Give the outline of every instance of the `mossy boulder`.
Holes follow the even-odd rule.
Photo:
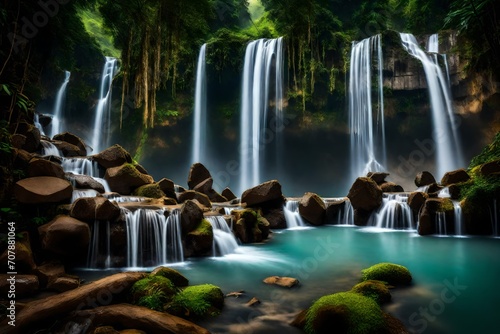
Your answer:
[[[380,305],[390,302],[391,296],[388,285],[384,282],[376,280],[368,280],[355,285],[351,290],[351,292],[359,293],[374,300]]]
[[[383,313],[378,304],[372,299],[357,293],[351,292],[341,292],[330,295],[324,296],[319,299],[310,307],[305,316],[305,324],[304,329],[307,334],[345,333],[360,334],[380,333],[384,330],[385,322]]]
[[[147,307],[154,310],[163,311],[164,305],[172,300],[178,290],[171,280],[160,275],[151,276],[151,275],[138,281],[131,287],[131,294],[132,302],[137,305]]]
[[[470,178],[469,174],[467,173],[465,169],[461,169],[453,171],[452,171],[445,173],[445,174],[441,180],[441,185],[444,186],[448,186],[452,184],[467,182]]]
[[[188,233],[185,238],[185,256],[196,256],[205,255],[211,252],[213,247],[213,241],[214,237],[213,233],[213,229],[209,221],[203,218],[197,227]]]
[[[132,163],[132,158],[130,154],[122,147],[117,144],[112,146],[93,156],[93,159],[98,162],[98,164],[105,168],[119,167],[120,166],[127,163]]]
[[[125,163],[125,164],[107,169],[104,177],[108,183],[112,191],[117,192],[123,195],[127,195],[131,194],[132,190],[144,185],[153,183],[153,179],[150,175],[142,174],[132,163]]]
[[[177,287],[183,287],[188,286],[189,282],[189,281],[186,277],[176,270],[166,267],[158,267],[151,272],[150,276],[161,276],[167,278]]]
[[[161,198],[165,196],[165,193],[163,192],[158,184],[154,183],[155,184],[148,184],[141,186],[133,191],[133,195],[135,196],[153,198]]]
[[[410,284],[412,280],[412,276],[409,270],[405,267],[401,265],[390,263],[380,263],[370,267],[366,269],[362,270],[362,281],[375,280],[386,282],[392,285],[406,285]]]
[[[446,226],[447,230],[453,230],[454,210],[454,206],[452,201],[448,198],[428,198],[425,202],[421,211],[420,210],[419,218],[418,233],[421,235],[428,235],[436,233],[437,230],[436,225],[436,215],[440,213],[444,214],[446,218]]]
[[[186,318],[193,318],[198,319],[211,317],[219,315],[224,305],[224,295],[220,288],[214,285],[208,284],[201,285],[198,285],[187,287],[176,295],[166,309],[169,313]]]
[[[268,237],[270,227],[270,223],[265,218],[261,216],[259,212],[251,209],[246,209],[244,210],[234,210],[233,213],[236,222],[234,228],[235,235],[244,243],[260,242]]]

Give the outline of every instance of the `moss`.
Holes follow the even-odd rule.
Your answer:
[[[315,302],[306,313],[305,332],[310,334],[329,333],[337,332],[346,333],[358,334],[379,333],[384,327],[384,323],[383,313],[378,304],[373,300],[360,294],[351,292],[342,292],[322,297]]]
[[[485,147],[481,153],[472,159],[469,167],[469,171],[475,167],[485,163],[500,159],[500,131],[495,136],[495,137],[492,143]]]
[[[133,195],[136,196],[152,198],[160,198],[166,196],[160,188],[158,184],[148,184],[140,187],[134,190]]]
[[[374,280],[368,280],[354,286],[350,291],[361,294],[366,297],[370,298],[377,302],[380,306],[381,305],[388,302],[391,300],[391,295],[388,287],[385,282]]]
[[[165,267],[157,267],[151,274],[151,276],[160,276],[164,277],[168,279],[177,287],[183,287],[188,286],[189,282],[189,280],[183,275],[177,271],[171,268]]]
[[[159,276],[149,276],[138,281],[133,285],[131,291],[133,303],[136,304],[152,308],[153,307],[157,307],[158,302],[161,301],[162,305],[171,300],[177,291],[175,286],[167,277]]]
[[[449,199],[443,199],[440,204],[438,208],[437,207],[437,212],[449,212],[454,210],[454,206],[452,201]]]
[[[203,285],[199,285],[187,287],[174,297],[172,301],[167,308],[168,312],[181,316],[191,318],[204,318],[219,315],[224,303],[224,295],[219,287],[209,284],[205,284]]]
[[[212,226],[208,220],[204,219],[203,219],[197,227],[192,231],[190,233],[197,235],[204,235],[206,236],[213,235],[213,230]]]
[[[362,271],[362,281],[373,280],[377,280],[386,282],[392,285],[402,285],[409,284],[412,280],[411,274],[407,268],[401,265],[389,263],[380,263],[363,270]]]

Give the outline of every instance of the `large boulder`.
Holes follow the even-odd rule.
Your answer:
[[[326,207],[324,201],[316,194],[308,192],[304,194],[299,203],[299,211],[300,215],[310,223],[317,226],[325,223]]]
[[[458,170],[452,171],[445,173],[445,174],[441,180],[441,185],[444,186],[450,186],[448,185],[459,183],[466,182],[470,180],[470,176],[468,174],[465,169],[460,169]]]
[[[183,236],[197,228],[203,219],[203,212],[200,208],[195,202],[191,200],[187,200],[181,207],[181,224]]]
[[[489,176],[494,174],[496,175],[500,174],[500,160],[495,160],[484,164],[479,167],[479,173],[483,176]]]
[[[93,178],[89,176],[70,173],[66,173],[65,176],[68,181],[69,181],[73,184],[75,188],[80,189],[91,189],[95,190],[100,193],[104,193],[106,191],[105,190],[104,186]]]
[[[176,199],[175,188],[174,182],[172,180],[165,178],[164,178],[157,182],[157,183],[161,190],[165,195],[165,196]]]
[[[354,209],[360,209],[368,212],[372,211],[376,209],[381,206],[382,200],[382,191],[380,187],[372,179],[365,177],[358,177],[352,186],[347,196],[351,202]]]
[[[197,185],[210,178],[211,178],[210,172],[208,170],[203,164],[199,163],[196,163],[191,166],[188,177],[188,182],[187,182],[190,190],[193,190]]]
[[[48,176],[55,177],[63,179],[65,178],[65,174],[62,167],[58,164],[44,159],[32,159],[29,163],[27,170],[27,177]]]
[[[84,197],[76,200],[72,205],[70,212],[70,216],[76,219],[86,221],[100,220],[103,221],[112,221],[116,219],[120,216],[120,210],[119,206],[115,203],[111,202],[107,199],[103,197]]]
[[[14,147],[18,148],[23,149],[31,153],[36,152],[40,146],[40,142],[41,136],[40,132],[35,126],[24,121],[18,123],[14,122],[11,125],[11,133],[18,135],[24,136],[21,142],[22,146],[17,145]]]
[[[386,183],[386,177],[390,175],[389,173],[379,172],[369,172],[367,175],[367,177],[371,178],[373,180],[379,185]]]
[[[433,234],[438,232],[438,229],[436,225],[436,217],[437,213],[441,213],[445,215],[446,219],[446,230],[450,231],[453,227],[452,223],[454,218],[454,206],[452,202],[449,198],[428,198],[420,212],[419,216],[418,233],[421,235],[428,235]]]
[[[129,163],[126,163],[122,165],[117,167],[112,167],[107,169],[104,177],[108,183],[112,191],[125,195],[131,194],[133,190],[137,188],[146,184],[150,184],[154,182],[153,178],[148,175],[140,173],[135,167],[135,166]]]
[[[37,276],[33,275],[15,275],[13,281],[11,281],[12,275],[0,274],[0,294],[6,297],[11,289],[11,284],[15,281],[15,296],[18,298],[26,297],[30,297],[34,295],[38,291],[39,287],[39,281]]]
[[[234,230],[235,236],[241,240],[241,242],[246,243],[260,242],[267,238],[269,233],[270,223],[263,217],[258,212],[251,209],[247,209],[243,210],[235,210],[232,212],[235,217],[236,222],[234,226]]]
[[[206,219],[202,219],[195,228],[188,232],[185,238],[185,256],[189,257],[192,256],[201,256],[209,254],[212,254],[213,248],[214,237],[212,225]]]
[[[13,164],[14,168],[19,169],[27,169],[28,166],[30,161],[34,158],[34,154],[26,151],[22,149],[14,149],[12,150],[13,158]]]
[[[213,181],[212,177],[210,177],[202,181],[193,187],[193,190],[196,191],[203,193],[208,195],[208,194],[213,188]]]
[[[27,204],[58,203],[71,201],[73,189],[69,182],[60,178],[45,176],[40,176],[38,177],[34,177],[21,180],[16,183],[14,187],[14,195],[17,200],[22,203]]]
[[[61,153],[62,156],[67,157],[78,157],[82,156],[81,152],[82,153],[81,149],[77,146],[64,141],[53,140],[52,142],[57,148]]]
[[[401,186],[396,184],[392,182],[386,182],[379,185],[381,189],[384,193],[391,193],[404,192],[404,190]]]
[[[326,214],[325,218],[327,223],[337,223],[339,218],[339,213],[343,210],[345,210],[347,199],[341,199],[343,200],[339,200],[328,202],[326,208]]]
[[[271,230],[272,229],[283,229],[287,228],[287,224],[283,210],[283,208],[274,208],[276,209],[271,209],[262,214],[265,219],[269,222]]]
[[[152,198],[156,198],[156,199],[160,198],[165,197],[165,193],[163,192],[158,184],[154,183],[152,184],[147,184],[139,187],[133,191],[133,195],[135,196]]]
[[[391,285],[406,285],[410,284],[412,280],[412,276],[409,270],[404,266],[398,264],[390,263],[379,263],[367,268],[362,270],[362,281],[374,280],[386,282]]]
[[[208,196],[204,194],[197,192],[193,190],[187,190],[189,191],[182,192],[177,194],[177,200],[179,203],[183,203],[189,200],[195,200],[199,202],[202,205],[208,208],[212,206],[211,202]]]
[[[242,194],[241,201],[242,203],[246,203],[246,205],[251,207],[268,202],[279,201],[284,201],[280,183],[276,180],[271,180],[254,187],[247,190]]]
[[[132,162],[132,158],[130,154],[122,147],[117,144],[112,146],[93,156],[93,159],[99,163],[102,167],[107,168],[118,167],[123,165]]]
[[[417,215],[424,204],[429,197],[427,193],[419,192],[414,192],[409,195],[408,202],[408,204],[412,210],[413,214]]]
[[[38,229],[40,236],[41,244],[43,249],[56,254],[66,257],[70,257],[74,255],[81,255],[86,253],[90,238],[90,227],[85,223],[68,216],[61,215],[56,217],[50,222],[39,227]]]
[[[65,133],[58,134],[53,137],[53,140],[56,140],[66,142],[75,146],[79,148],[78,155],[81,156],[86,156],[87,152],[86,150],[86,146],[83,140],[77,136],[73,134],[68,132],[63,132]]]
[[[36,269],[34,273],[38,276],[40,283],[40,287],[46,287],[49,282],[56,280],[56,279],[65,275],[65,269],[63,264],[59,261],[48,261],[50,262],[45,262],[40,265]]]
[[[232,192],[230,188],[226,188],[222,191],[221,195],[227,199],[229,201],[231,201],[237,198],[235,194]]]
[[[434,177],[430,172],[426,171],[422,171],[416,175],[414,182],[417,187],[422,187],[430,185],[436,183],[436,181]]]

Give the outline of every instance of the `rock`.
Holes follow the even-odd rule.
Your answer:
[[[207,220],[203,219],[194,229],[188,232],[185,238],[185,256],[200,256],[208,254],[212,252],[213,250],[214,235],[212,226]]]
[[[12,135],[11,136],[11,143],[13,148],[18,149],[23,149],[23,148],[25,145],[27,139],[25,135],[19,134],[14,134]]]
[[[167,206],[170,205],[176,205],[178,204],[176,200],[177,199],[166,197],[164,198],[163,199],[163,204]]]
[[[437,193],[443,189],[445,188],[440,186],[436,183],[432,183],[434,184],[429,185],[427,192],[429,195],[434,194],[436,194],[437,197]],[[431,195],[430,197],[432,197]]]
[[[25,137],[19,140],[23,145],[20,147],[14,146],[14,147],[23,149],[31,153],[36,152],[40,146],[40,141],[41,137],[40,132],[35,126],[24,121],[17,123],[11,123],[11,133],[21,135]],[[14,141],[18,146],[18,139],[14,137]]]
[[[97,327],[93,332],[93,334],[121,334],[111,326],[99,326],[101,327]]]
[[[287,225],[283,210],[282,208],[276,208],[278,209],[273,209],[269,210],[265,213],[263,213],[263,217],[269,222],[271,230],[272,229],[283,229],[287,228]]]
[[[245,191],[242,195],[241,200],[242,203],[246,203],[246,205],[251,207],[268,202],[278,200],[283,200],[283,197],[280,183],[276,180],[271,180],[273,181],[268,181],[257,186],[249,189]]]
[[[76,289],[65,292],[27,303],[24,308],[18,311],[16,318],[16,328],[20,333],[25,332],[29,328],[35,328],[36,324],[42,321],[52,320],[56,319],[60,320],[65,315],[80,308],[91,307],[93,311],[101,303],[108,303],[112,300],[115,300],[120,295],[127,292],[134,283],[145,276],[143,273],[129,272],[108,276],[102,279],[83,285]],[[94,317],[93,320],[99,323],[98,319]],[[130,328],[136,326],[125,326]],[[161,316],[166,316],[163,312]],[[149,319],[148,316],[143,319]]]
[[[30,240],[28,232],[21,232],[21,237],[16,239],[15,246],[15,253],[16,271],[19,273],[31,273],[36,267],[32,252]],[[0,257],[0,263],[2,267],[7,268],[9,257],[9,251],[7,248]]]
[[[95,179],[89,176],[85,175],[81,175],[70,173],[66,173],[65,176],[67,180],[74,184],[74,187],[78,189],[91,189],[95,190],[100,193],[104,193],[105,189],[103,185],[95,180]]]
[[[290,324],[292,326],[300,329],[304,329],[304,328],[306,321],[307,310],[302,310],[294,319]]]
[[[49,281],[47,285],[47,289],[52,290],[59,292],[59,293],[69,291],[78,288],[80,285],[80,281],[79,279],[75,277],[64,276],[62,277],[58,277],[53,280]]]
[[[272,284],[277,285],[283,287],[290,288],[295,286],[299,284],[299,283],[298,279],[294,278],[288,277],[270,276],[272,277],[265,278],[263,281],[264,283],[272,285]]]
[[[225,197],[229,201],[230,201],[237,198],[235,194],[229,188],[225,188],[222,192],[221,195]]]
[[[57,261],[51,261],[42,264],[36,268],[35,273],[38,276],[41,286],[44,287],[50,282],[56,280],[56,279],[65,275],[65,270],[64,266],[61,262]]]
[[[65,179],[65,174],[62,167],[57,164],[44,159],[32,159],[29,163],[27,170],[27,177],[48,176],[55,177]]]
[[[410,332],[409,332],[401,321],[393,316],[387,313],[384,313],[383,316],[384,316],[386,331],[389,334],[410,334]]]
[[[382,202],[382,190],[371,178],[361,177],[356,179],[349,192],[348,197],[354,209],[361,209],[367,212],[369,212],[379,208]]]
[[[373,280],[382,281],[387,283],[391,285],[406,285],[410,284],[412,280],[412,276],[410,272],[407,268],[403,266],[398,264],[388,263],[379,263],[361,271],[363,281]]]
[[[57,140],[51,142],[57,147],[57,148],[61,153],[62,156],[67,157],[80,157],[82,152],[80,148],[78,146],[68,143],[64,141],[55,141]],[[85,153],[82,155],[86,155]]]
[[[500,172],[500,160],[497,160],[487,163],[484,164],[479,167],[479,173],[483,176],[489,176],[495,174],[499,174]]]
[[[427,199],[429,198],[428,194],[421,192],[414,192],[409,195],[408,202],[408,204],[412,210],[412,212],[416,215],[417,215]]]
[[[241,242],[245,243],[260,242],[268,237],[270,223],[258,214],[259,213],[251,209],[246,209],[244,210],[233,210],[232,214],[235,216],[236,223],[234,226],[234,230],[235,236],[241,240]]]
[[[351,289],[352,292],[359,293],[374,300],[380,305],[382,305],[391,302],[391,296],[389,288],[385,282],[376,280],[367,280],[357,284]]]
[[[70,216],[76,219],[86,221],[92,221],[96,220],[105,221],[113,221],[117,219],[120,215],[120,210],[119,206],[115,203],[111,202],[107,199],[103,197],[86,197],[77,199],[72,205],[70,212]]]
[[[38,291],[39,287],[39,281],[37,276],[33,275],[20,275],[16,275],[14,280],[15,284],[15,294],[16,298],[30,297]],[[6,297],[11,289],[11,285],[13,281],[10,281],[11,275],[4,274],[0,274],[0,294]]]
[[[169,179],[164,178],[157,182],[157,183],[161,190],[165,195],[166,196],[172,198],[177,199],[175,192],[175,186],[173,181]]]
[[[189,285],[189,281],[186,277],[176,270],[175,270],[171,268],[160,266],[155,269],[151,272],[150,276],[162,276],[169,279],[175,286],[180,287],[184,287]]]
[[[23,179],[17,182],[14,187],[14,195],[17,200],[22,203],[27,204],[58,203],[71,201],[73,189],[69,182],[60,178],[45,176],[38,176],[40,177],[35,177]]]
[[[301,216],[313,225],[317,226],[321,225],[325,223],[326,211],[326,207],[324,201],[316,194],[308,192],[304,194],[299,203],[299,212]]]
[[[344,210],[346,203],[346,199],[343,200],[327,203],[325,214],[325,222],[328,223],[338,222],[338,214],[343,210]]]
[[[28,166],[30,161],[34,158],[34,154],[28,152],[22,149],[13,149],[13,164],[14,168],[21,169],[27,169]]]
[[[145,168],[141,165],[136,163],[135,165],[134,163],[134,165],[139,172],[143,174],[149,175],[149,174]]]
[[[61,215],[56,217],[50,222],[39,227],[38,230],[40,234],[42,249],[49,251],[62,256],[69,257],[86,253],[90,238],[90,227],[85,223],[70,217]]]
[[[186,191],[187,190],[183,187],[179,185],[175,185],[176,194],[177,193],[182,193]]]
[[[255,297],[254,297],[244,305],[251,307],[256,306],[262,303],[261,302],[261,301]]]
[[[73,134],[68,132],[63,132],[65,133],[58,134],[53,137],[53,140],[56,140],[66,142],[75,146],[79,148],[78,155],[81,156],[86,156],[87,152],[86,150],[86,146],[83,140],[77,136]]]
[[[225,295],[225,297],[233,297],[238,298],[246,293],[245,292],[244,290],[240,290],[240,291],[231,292]]]
[[[449,186],[450,199],[455,200],[457,200],[461,198],[461,187],[455,184],[453,184]]]
[[[357,226],[366,226],[371,216],[372,211],[367,211],[360,209],[355,209],[354,212],[354,224]]]
[[[392,182],[385,182],[380,185],[380,187],[384,193],[391,193],[404,192],[404,190],[401,186],[396,184]]]
[[[131,194],[132,190],[144,185],[153,183],[153,179],[151,176],[140,173],[135,167],[135,166],[129,163],[127,163],[117,167],[112,167],[107,169],[104,177],[108,183],[112,191],[117,192],[123,195],[127,195]]]
[[[444,186],[450,186],[448,185],[459,183],[466,182],[470,180],[470,176],[468,174],[465,169],[460,169],[458,170],[452,171],[445,173],[445,174],[441,180],[441,185]]]
[[[193,190],[197,185],[210,178],[211,178],[210,172],[208,170],[203,164],[199,163],[194,163],[191,167],[189,172],[188,179],[188,186],[190,190]]]
[[[441,212],[445,214],[447,226],[447,230],[450,230],[452,227],[452,223],[454,216],[454,206],[452,202],[449,198],[428,198],[424,204],[423,208],[421,209],[419,217],[418,232],[421,235],[428,235],[433,234],[437,232],[436,227],[436,216],[437,212]]]
[[[176,194],[178,203],[183,203],[189,200],[196,200],[202,205],[208,208],[212,207],[212,205],[210,200],[207,195],[191,190]]]
[[[163,192],[158,184],[154,183],[152,184],[147,184],[139,187],[133,191],[133,195],[135,196],[152,198],[156,198],[156,199],[160,198],[165,197],[165,193]]]
[[[374,181],[379,185],[386,183],[385,178],[390,175],[389,173],[377,172],[369,172],[366,176],[370,178]]]
[[[208,191],[207,195],[209,198],[211,202],[218,203],[223,203],[228,202],[227,198],[224,197],[213,189],[212,189]]]
[[[189,286],[184,289],[175,296],[173,302],[168,306],[166,311],[172,314],[181,315],[186,317],[200,319],[214,316],[219,314],[224,304],[224,295],[219,287],[209,284],[203,284],[201,285]]]
[[[418,173],[414,181],[416,186],[418,187],[422,187],[430,185],[436,183],[436,181],[434,177],[431,173],[427,171],[423,171],[423,172]]]
[[[177,289],[173,283],[167,278],[162,276],[148,276],[134,283],[130,292],[133,303],[142,306],[159,311],[163,310],[163,305],[157,305],[160,303],[149,302],[149,300],[160,299],[165,303],[170,303],[177,291]]]
[[[181,220],[182,232],[184,236],[189,232],[193,231],[200,223],[203,219],[203,212],[200,208],[195,202],[191,200],[187,200],[181,207]]]
[[[107,169],[108,168],[118,167],[128,163],[132,163],[132,158],[130,154],[122,147],[117,144],[112,146],[93,156],[93,159],[99,163],[103,167]]]
[[[211,190],[213,190],[213,179],[210,177],[195,185],[193,188],[193,190],[208,195]]]

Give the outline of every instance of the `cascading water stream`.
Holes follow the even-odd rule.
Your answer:
[[[206,218],[210,223],[212,227],[213,231],[214,239],[213,256],[222,256],[230,254],[235,252],[238,247],[238,242],[227,223],[225,219],[221,216],[211,216]]]
[[[89,159],[85,157],[78,157],[74,158],[62,158],[62,167],[65,173],[70,173],[80,175],[85,175],[91,177],[96,181],[100,183],[104,188],[104,192],[111,192],[110,188],[106,180],[100,177],[100,171],[98,163]],[[91,190],[74,190],[72,199],[73,203],[76,199],[83,197],[95,197],[96,192]]]
[[[273,131],[277,145],[281,143],[279,132],[283,130],[283,87],[283,38],[276,39],[260,39],[249,43],[246,49],[243,77],[241,109],[241,115],[240,159],[240,192],[260,183],[261,159],[267,139],[264,134],[266,130]],[[269,106],[274,104],[274,115],[269,115]],[[273,77],[275,84],[270,84]]]
[[[92,138],[91,142],[93,151],[96,153],[109,146],[111,119],[110,114],[111,108],[112,86],[113,79],[117,71],[117,60],[112,57],[106,57],[106,61],[103,70],[101,79],[99,100],[96,109],[92,134]]]
[[[60,157],[61,156],[61,152],[59,150],[55,145],[48,141],[44,140],[40,140],[41,147],[42,147],[41,151],[41,155],[44,156],[48,156],[53,155],[51,156],[56,156]]]
[[[65,79],[58,92],[56,96],[55,104],[54,109],[49,136],[52,138],[61,132],[61,125],[63,117],[63,110],[64,98],[66,95],[66,88],[69,82],[71,74],[69,71],[65,71]]]
[[[430,98],[434,128],[433,136],[436,147],[437,173],[438,176],[443,176],[445,172],[457,169],[464,166],[461,147],[457,131],[457,125],[454,114],[451,99],[450,89],[441,69],[436,60],[438,58],[429,55],[421,49],[415,37],[411,34],[401,33],[402,45],[409,54],[418,59],[422,63],[426,77]]]
[[[287,200],[283,209],[284,214],[287,226],[287,228],[294,228],[306,226],[306,224],[301,216],[300,217],[299,210],[299,201],[293,200]]]
[[[351,146],[351,167],[353,179],[371,172],[383,171],[386,161],[386,155],[384,113],[383,84],[383,77],[382,75],[383,65],[381,39],[380,35],[376,35],[358,42],[354,42],[352,46],[349,79],[349,123]],[[372,59],[375,49],[376,53],[378,70],[378,102],[377,117],[375,122],[373,115],[372,96]]]
[[[439,53],[439,47],[438,34],[433,34],[429,36],[429,37],[427,45],[427,52],[430,53]]]
[[[454,209],[455,230],[455,235],[458,236],[463,236],[464,234],[464,230],[463,215],[461,206],[459,201],[453,201]]]
[[[330,199],[336,202],[340,201],[344,204],[342,208],[338,211],[336,219],[336,221],[332,224],[339,225],[354,226],[354,209],[349,199],[350,198],[344,197],[346,198],[336,198]],[[327,206],[328,207],[327,203],[325,203]]]
[[[415,224],[413,214],[408,202],[408,194],[384,194],[382,205],[371,217],[368,225],[379,228],[383,228],[403,230],[415,230]]]
[[[192,157],[192,163],[205,162],[205,158],[204,154],[206,150],[207,104],[207,90],[206,67],[206,44],[203,44],[200,50],[198,61],[197,72],[195,98],[194,123]]]

